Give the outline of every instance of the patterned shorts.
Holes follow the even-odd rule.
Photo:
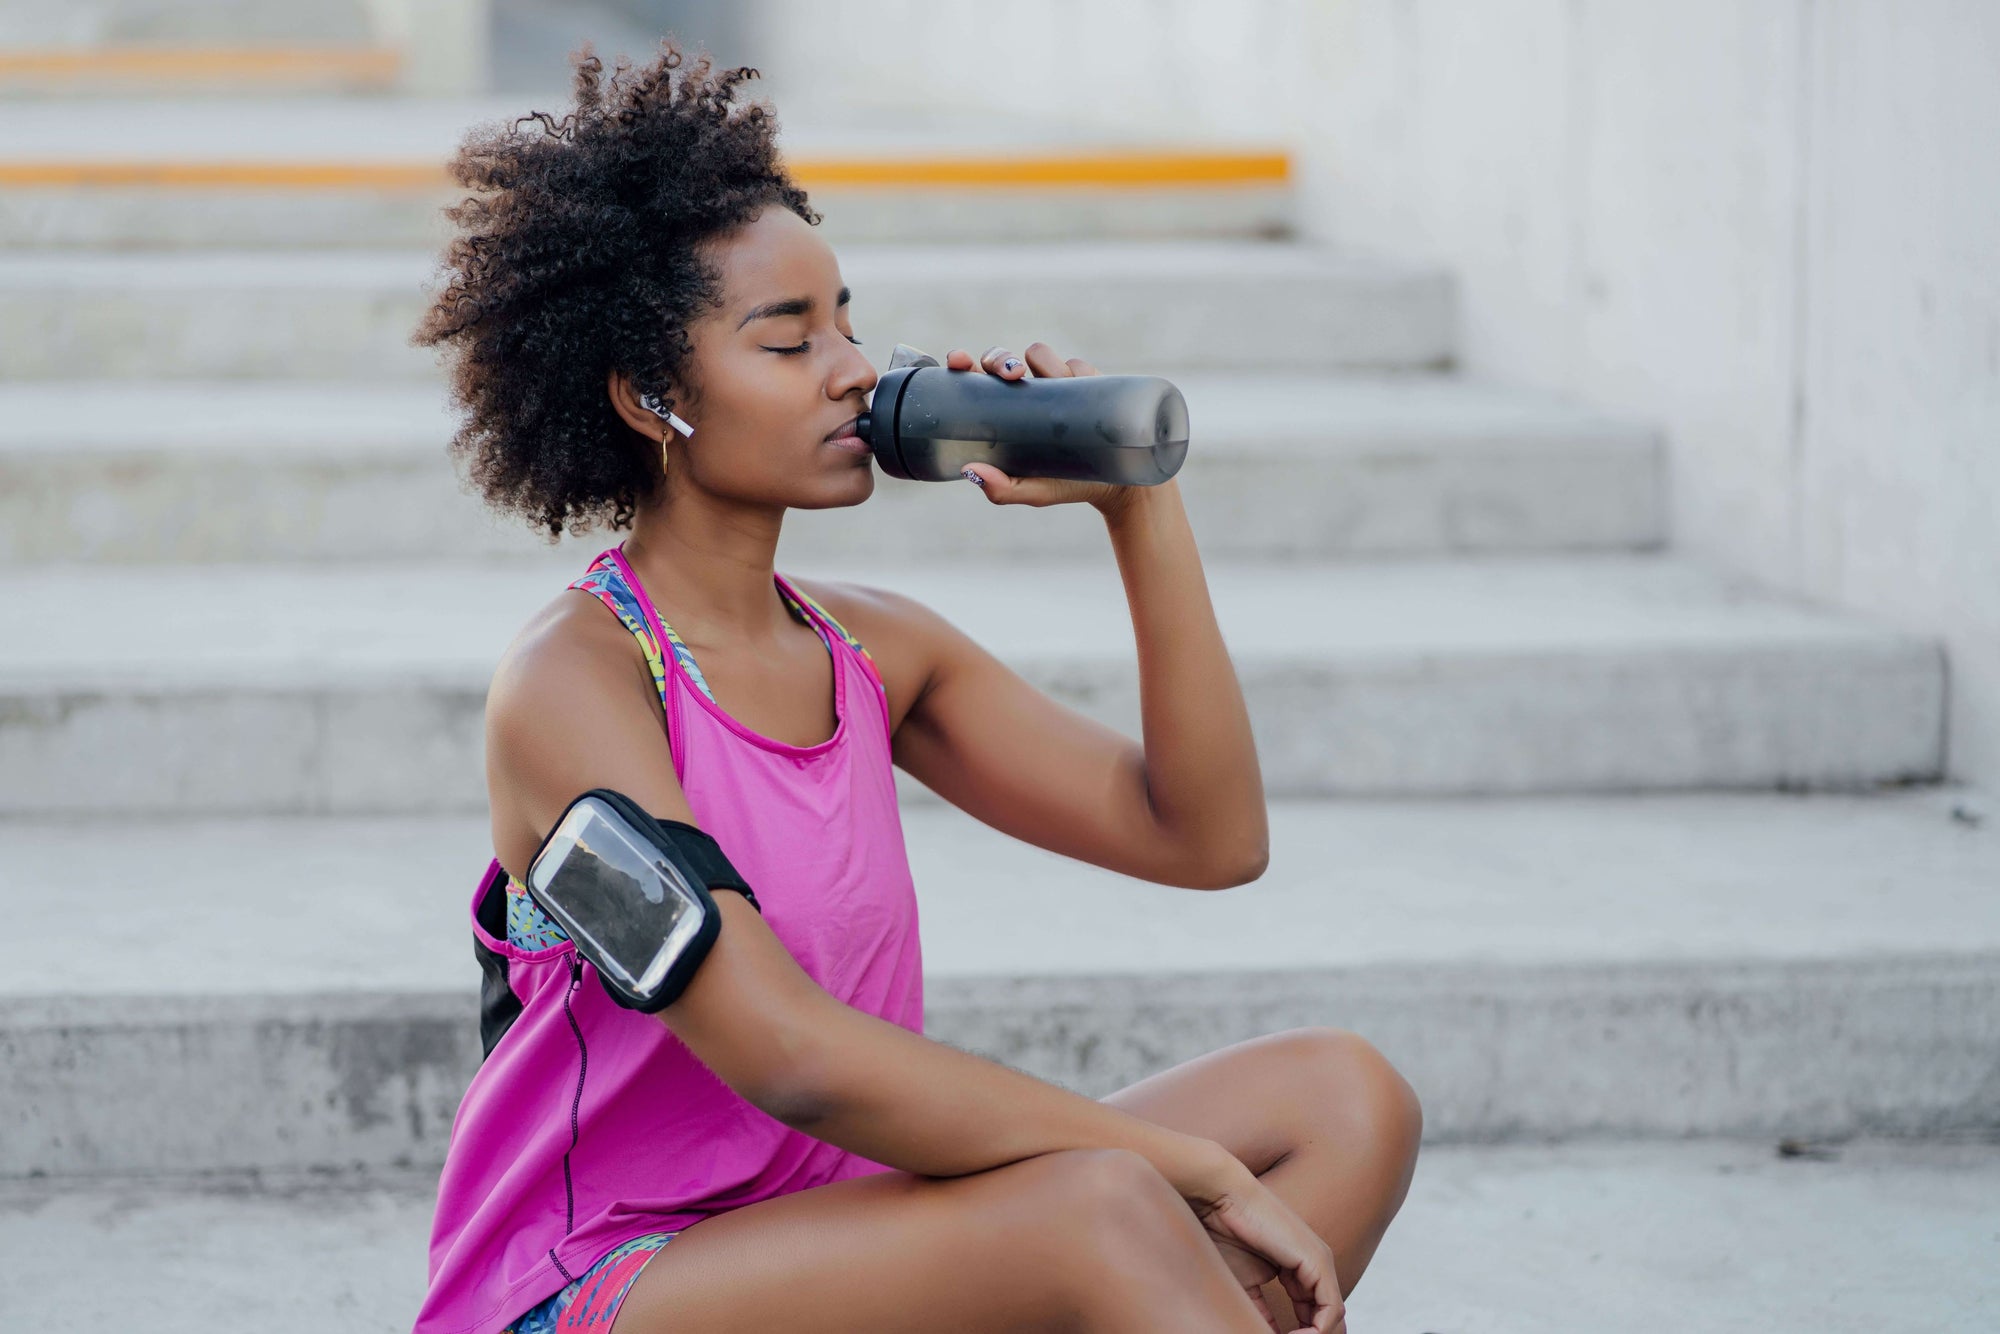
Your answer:
[[[626,1294],[642,1268],[678,1232],[655,1232],[636,1237],[619,1245],[560,1291],[534,1306],[503,1330],[500,1334],[568,1334],[572,1331],[608,1331]]]

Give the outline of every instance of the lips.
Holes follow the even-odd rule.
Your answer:
[[[860,439],[856,427],[859,419],[858,415],[842,424],[839,428],[825,437],[827,443],[842,440]]]

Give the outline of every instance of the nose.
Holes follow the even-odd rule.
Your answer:
[[[861,347],[842,339],[840,343],[848,349],[835,369],[828,386],[829,397],[839,401],[858,391],[864,394],[871,394],[880,377]]]

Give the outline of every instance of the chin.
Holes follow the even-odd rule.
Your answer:
[[[864,502],[874,493],[876,482],[876,469],[871,459],[867,467],[856,465],[852,471],[856,474],[856,478],[844,478],[821,489],[817,496],[804,497],[788,502],[792,509],[820,509],[850,507]]]

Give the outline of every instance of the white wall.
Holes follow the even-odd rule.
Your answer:
[[[1959,777],[2000,781],[2000,0],[1070,0],[1021,0],[1004,8],[769,0],[757,42],[781,110],[918,104],[991,115],[994,130],[1066,119],[1153,135],[1253,136],[1292,145],[1302,168],[1301,227],[1324,240],[1438,260],[1462,279],[1462,362],[1477,373],[1560,389],[1661,420],[1672,445],[1676,542],[1784,587],[1946,639],[1952,659],[1950,766]]]
[[[1353,0],[1327,10],[1315,142],[1314,228],[1329,239],[1432,255],[1460,273],[1465,301],[1464,358],[1468,366],[1653,414],[1667,425],[1673,453],[1676,540],[1783,586],[1947,638],[1953,667],[1951,766],[1960,777],[2000,779],[2000,5],[1987,0],[1694,0],[1645,6],[1608,0]]]

